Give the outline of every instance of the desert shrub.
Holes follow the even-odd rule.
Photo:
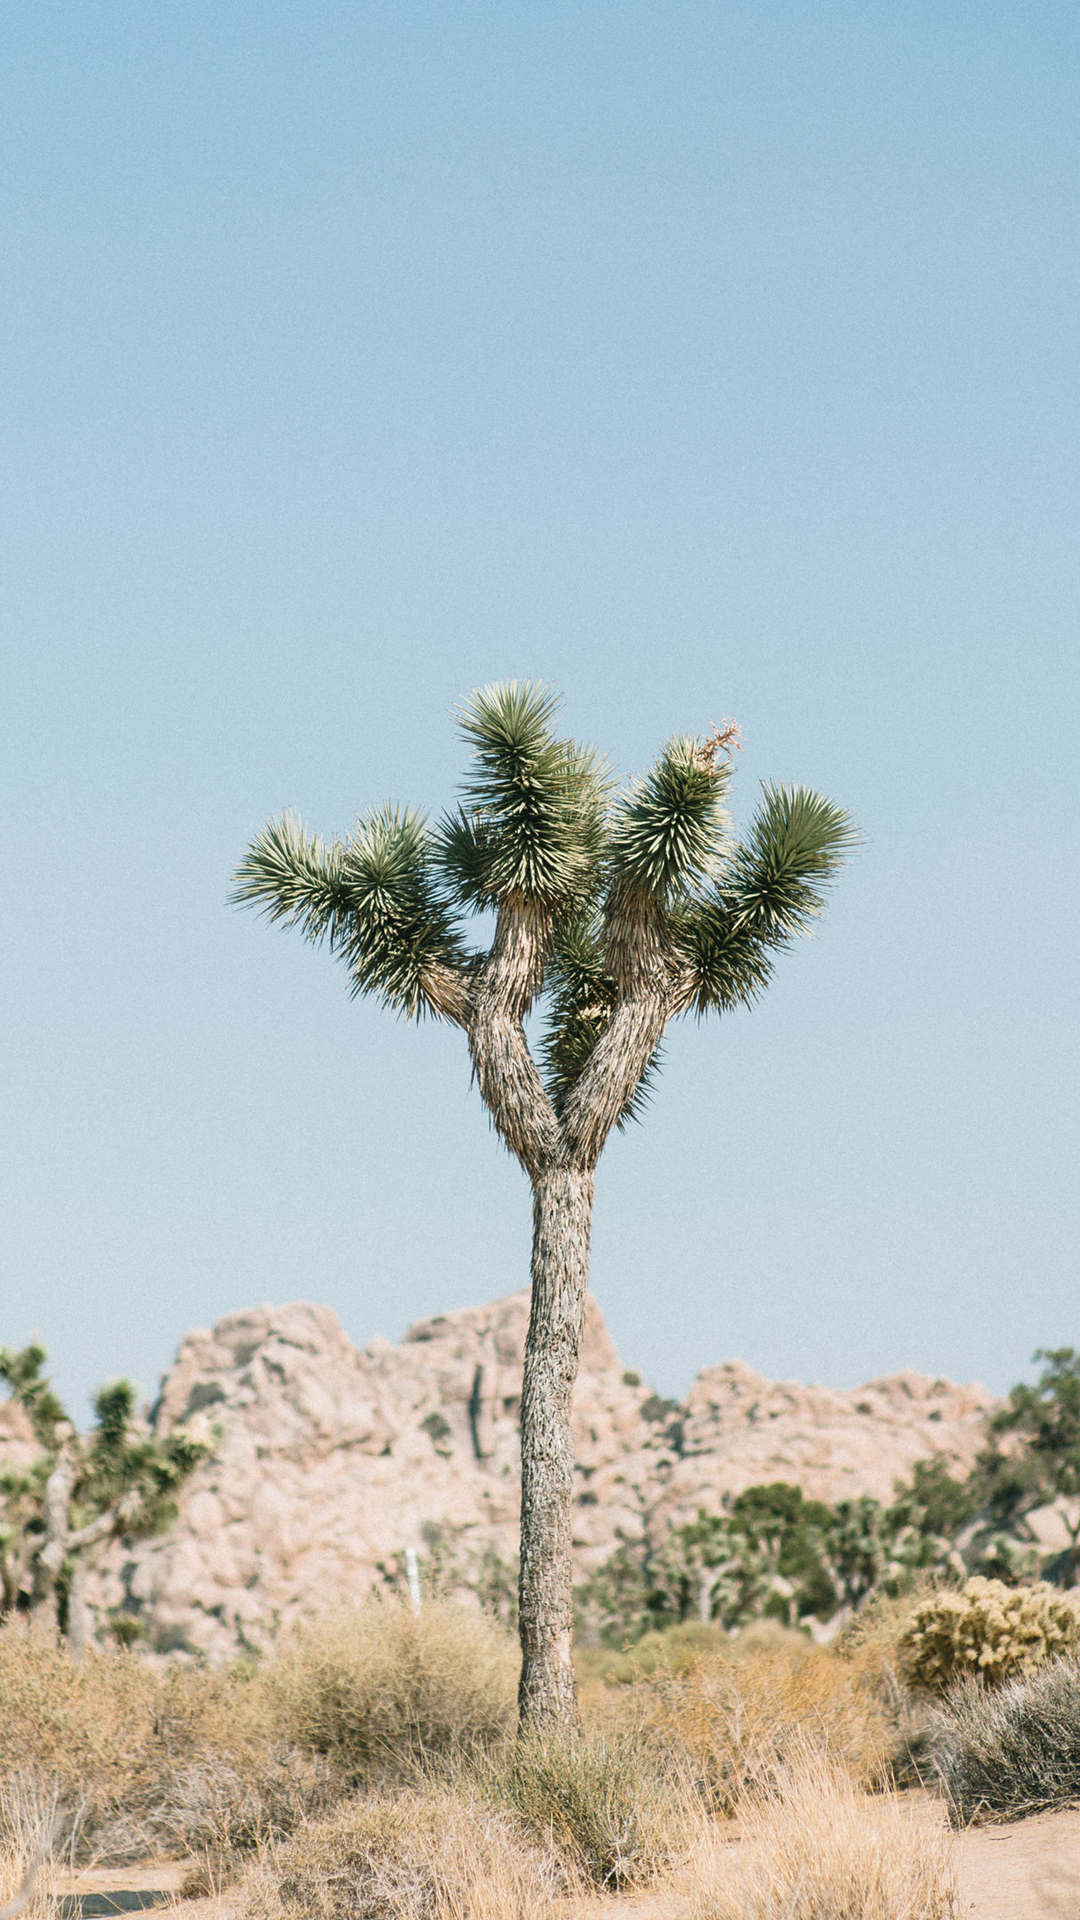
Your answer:
[[[1080,1803],[1080,1661],[1075,1657],[1050,1662],[1026,1678],[1016,1679],[991,1692],[971,1678],[954,1687],[939,1713],[935,1759],[940,1780],[954,1819],[961,1824],[987,1819],[1015,1819],[1049,1807]]]
[[[492,1779],[497,1795],[517,1813],[534,1836],[550,1839],[572,1871],[593,1884],[614,1890],[648,1883],[669,1864],[679,1845],[687,1809],[670,1761],[646,1728],[631,1726],[569,1737],[530,1738],[517,1741]]]
[[[749,1798],[769,1793],[793,1754],[810,1746],[859,1786],[872,1787],[887,1781],[894,1730],[889,1711],[873,1681],[856,1663],[831,1650],[803,1644],[759,1647],[736,1661],[707,1661],[681,1675],[659,1676],[653,1683],[654,1710],[660,1730],[686,1753],[708,1801],[715,1811],[731,1814]]]
[[[889,1796],[868,1798],[819,1754],[808,1751],[796,1755],[759,1802],[744,1809],[740,1817],[741,1846],[718,1845],[718,1834],[704,1835],[691,1864],[683,1911],[692,1920],[826,1920],[950,1920],[960,1912],[943,1824]]]
[[[62,1650],[17,1626],[0,1631],[0,1793],[20,1782],[42,1800],[56,1799],[74,1822],[72,1841],[76,1854],[118,1864],[151,1853],[200,1854],[222,1863],[328,1805],[342,1790],[329,1765],[312,1754],[291,1750],[275,1731],[270,1700],[257,1678],[239,1673],[215,1673],[179,1664],[151,1667],[127,1650],[94,1650],[76,1667]]]
[[[973,1577],[959,1590],[940,1590],[922,1601],[914,1610],[899,1640],[899,1653],[907,1683],[930,1694],[943,1695],[955,1681],[968,1675],[990,1686],[1032,1671],[1040,1664],[1077,1647],[1080,1637],[1080,1611],[1072,1600],[1052,1587],[1009,1588],[997,1580]]]
[[[609,1687],[627,1687],[660,1673],[677,1675],[692,1671],[704,1663],[716,1660],[736,1661],[764,1649],[804,1649],[808,1643],[805,1635],[768,1618],[753,1622],[733,1635],[717,1622],[688,1621],[646,1633],[634,1643],[619,1649],[602,1646],[579,1648],[574,1658],[580,1681],[587,1687],[598,1681]]]
[[[514,1723],[518,1656],[510,1635],[492,1620],[444,1601],[429,1602],[418,1615],[392,1598],[325,1613],[294,1631],[269,1664],[262,1679],[283,1737],[327,1756],[354,1781],[406,1776],[418,1767],[449,1763],[495,1744]]]
[[[324,1758],[263,1738],[245,1752],[209,1750],[159,1778],[154,1801],[132,1820],[117,1814],[107,1830],[113,1851],[129,1857],[150,1853],[195,1859],[184,1884],[187,1895],[214,1892],[238,1877],[252,1854],[270,1842],[291,1834],[300,1824],[330,1811],[342,1799],[343,1781]]]
[[[134,1764],[153,1735],[155,1708],[161,1692],[159,1677],[125,1653],[107,1653],[74,1666],[63,1650],[16,1624],[0,1630],[0,1779],[31,1769],[56,1781],[62,1796],[85,1786],[109,1799],[125,1791]]]
[[[246,1883],[248,1920],[481,1920],[534,1920],[551,1912],[559,1875],[549,1855],[523,1838],[513,1817],[455,1793],[398,1791],[392,1800],[357,1799],[342,1807],[333,1819],[304,1826],[287,1842],[269,1851]]]

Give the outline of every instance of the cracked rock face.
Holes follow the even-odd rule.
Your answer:
[[[400,1569],[405,1550],[436,1551],[465,1579],[484,1564],[508,1578],[516,1553],[518,1513],[518,1414],[528,1295],[524,1292],[415,1324],[396,1348],[380,1338],[355,1348],[331,1310],[303,1303],[243,1311],[185,1337],[153,1415],[160,1433],[183,1421],[216,1431],[216,1455],[195,1473],[170,1534],[126,1549],[117,1544],[93,1582],[92,1602],[101,1617],[121,1607],[142,1617],[158,1646],[197,1649],[217,1659],[267,1645],[284,1624],[323,1605],[356,1600]],[[886,1499],[917,1458],[941,1451],[958,1472],[967,1472],[983,1439],[991,1397],[984,1389],[905,1372],[848,1392],[767,1381],[737,1361],[703,1370],[682,1407],[662,1399],[621,1366],[595,1301],[590,1299],[575,1410],[577,1457],[576,1552],[582,1577],[625,1540],[660,1544],[668,1529],[751,1484],[783,1478],[828,1501],[869,1492]]]

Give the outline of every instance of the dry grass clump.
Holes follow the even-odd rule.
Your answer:
[[[1080,1643],[1080,1610],[1073,1599],[1045,1583],[1027,1588],[1011,1588],[997,1580],[973,1576],[960,1590],[934,1592],[915,1607],[899,1639],[899,1656],[908,1685],[942,1696],[956,1680],[969,1675],[990,1686],[1031,1672],[1051,1658],[1074,1651]]]
[[[64,1800],[87,1790],[107,1801],[123,1794],[130,1785],[132,1769],[153,1737],[155,1710],[161,1691],[160,1677],[124,1653],[102,1654],[75,1667],[64,1652],[15,1623],[0,1630],[0,1779],[31,1768],[44,1780],[55,1781]]]
[[[304,1826],[288,1841],[268,1853],[246,1882],[248,1920],[534,1920],[551,1913],[560,1875],[549,1854],[525,1840],[511,1816],[469,1799],[462,1791],[398,1791],[392,1799],[358,1799],[341,1808],[332,1819]]]
[[[968,1679],[952,1690],[939,1713],[935,1758],[938,1775],[955,1823],[1016,1819],[1047,1808],[1080,1803],[1080,1660],[1073,1656],[1044,1666],[1028,1677],[1009,1682],[990,1693],[977,1681]]]
[[[519,1739],[490,1781],[494,1794],[518,1815],[533,1835],[552,1844],[575,1878],[615,1891],[649,1883],[668,1867],[686,1840],[689,1790],[678,1781],[670,1754],[664,1754],[649,1731],[639,1726],[584,1733],[572,1738]]]
[[[15,1774],[0,1782],[0,1913],[17,1907],[22,1920],[55,1920],[59,1908],[48,1890],[46,1868],[64,1834],[65,1820],[59,1808],[55,1791],[42,1793],[33,1778]]]
[[[724,1846],[717,1831],[701,1836],[678,1913],[684,1920],[805,1920],[952,1920],[960,1911],[944,1825],[922,1809],[914,1809],[892,1796],[869,1798],[857,1790],[844,1772],[808,1749],[795,1755],[759,1799],[740,1810],[740,1842]]]
[[[374,1600],[359,1608],[330,1610],[301,1627],[282,1645],[262,1676],[282,1736],[328,1757],[349,1778],[359,1781],[406,1777],[416,1769],[455,1762],[495,1745],[513,1726],[519,1655],[509,1634],[493,1621],[446,1602],[429,1601],[418,1615],[396,1601]]]
[[[502,1628],[450,1605],[429,1604],[419,1619],[392,1602],[324,1616],[291,1636],[278,1655],[259,1670],[217,1672],[180,1663],[152,1666],[131,1651],[97,1649],[76,1667],[64,1652],[17,1625],[0,1631],[0,1782],[16,1771],[33,1778],[41,1794],[55,1792],[76,1817],[78,1855],[118,1864],[151,1854],[196,1855],[202,1862],[201,1885],[229,1880],[253,1849],[328,1811],[358,1779],[395,1778],[461,1760],[498,1742],[513,1720],[517,1664],[513,1644]]]
[[[895,1732],[893,1719],[872,1671],[830,1649],[803,1646],[759,1649],[739,1661],[706,1661],[682,1675],[660,1678],[653,1684],[659,1730],[686,1752],[714,1811],[733,1813],[748,1796],[769,1795],[780,1772],[808,1744],[860,1787],[875,1787],[888,1780]]]
[[[151,1667],[129,1651],[101,1650],[74,1666],[66,1654],[16,1625],[0,1632],[0,1792],[17,1780],[43,1801],[56,1800],[68,1811],[75,1855],[119,1864],[154,1854],[204,1854],[220,1867],[268,1836],[289,1831],[302,1818],[325,1807],[341,1790],[325,1760],[289,1748],[276,1732],[269,1700],[257,1679],[237,1673],[215,1673],[186,1666]]]
[[[260,1743],[247,1757],[209,1753],[172,1774],[165,1798],[142,1828],[152,1836],[152,1845],[139,1847],[138,1852],[154,1851],[167,1856],[192,1857],[199,1863],[186,1876],[184,1891],[188,1896],[214,1892],[235,1879],[255,1852],[337,1805],[343,1793],[340,1779],[322,1758],[272,1742]]]

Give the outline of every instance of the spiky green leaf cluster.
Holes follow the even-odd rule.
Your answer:
[[[484,908],[512,895],[557,910],[576,900],[589,885],[602,851],[607,778],[603,765],[590,750],[557,736],[553,726],[559,703],[548,687],[532,682],[497,683],[476,691],[459,713],[459,728],[473,749],[473,766],[463,788],[465,806],[442,822],[438,861],[454,896],[462,905]]]
[[[561,1110],[610,1019],[615,1000],[615,983],[605,971],[603,943],[597,919],[584,916],[567,922],[559,928],[545,978],[549,1017],[542,1048],[543,1075],[557,1111]]]
[[[77,1495],[78,1518],[90,1518],[130,1496],[124,1532],[130,1537],[146,1537],[160,1532],[176,1518],[178,1492],[195,1467],[211,1453],[210,1444],[177,1426],[163,1441],[140,1429],[137,1420],[137,1390],[130,1381],[122,1379],[105,1384],[94,1397],[95,1428],[85,1454]]]
[[[232,898],[238,904],[256,905],[270,918],[298,926],[313,943],[326,938],[348,966],[355,993],[375,992],[389,1005],[414,1017],[430,1009],[424,986],[425,971],[435,964],[462,964],[468,957],[450,904],[439,885],[430,860],[431,836],[423,816],[413,810],[387,807],[363,817],[348,840],[329,843],[306,833],[296,816],[288,812],[257,835],[238,870]]]
[[[342,851],[339,843],[326,844],[318,834],[308,834],[296,814],[289,810],[266,826],[254,840],[238,866],[230,899],[234,904],[255,906],[270,920],[297,927],[315,944],[332,932],[338,920],[348,911],[349,901],[341,879]]]
[[[693,977],[693,1005],[700,1014],[752,1004],[770,982],[773,954],[803,932],[823,908],[825,889],[858,839],[853,824],[843,808],[804,787],[766,786],[762,804],[744,840],[732,849],[712,887],[676,912],[672,922],[675,941]]]
[[[67,1413],[42,1371],[47,1358],[46,1350],[34,1342],[20,1350],[0,1347],[0,1380],[10,1388],[13,1398],[20,1403],[29,1417],[35,1438],[42,1447],[51,1448],[57,1444],[57,1428],[68,1424]]]
[[[334,943],[349,967],[355,993],[377,992],[387,1004],[413,1018],[430,1009],[424,983],[426,972],[435,965],[461,965],[468,957],[450,905],[437,882],[430,858],[430,834],[423,816],[410,809],[383,808],[363,819],[342,851],[342,879],[350,907],[334,930]]]
[[[824,890],[859,839],[855,828],[845,810],[821,795],[801,785],[793,787],[765,785],[763,805],[753,819],[746,840],[736,849],[724,875],[724,891],[741,926],[776,948],[794,937],[823,909]]]
[[[556,1111],[560,1114],[607,1026],[617,1002],[617,985],[605,968],[605,948],[600,915],[569,920],[559,928],[545,978],[545,988],[548,999],[548,1019],[541,1050],[544,1080]],[[657,1048],[617,1123],[622,1126],[641,1117],[658,1075],[661,1055]]]
[[[730,777],[730,763],[709,744],[682,735],[669,742],[648,774],[631,786],[615,810],[607,858],[609,869],[619,888],[669,902],[701,882],[713,871],[724,847],[727,822],[723,801]]]

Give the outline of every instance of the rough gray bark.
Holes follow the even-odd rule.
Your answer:
[[[523,1657],[518,1695],[521,1726],[542,1732],[576,1726],[578,1715],[572,1652],[572,1515],[574,1461],[571,1404],[578,1369],[588,1280],[589,1250],[594,1183],[590,1172],[558,1167],[535,1178],[531,1312],[526,1342],[521,1417],[521,1553],[519,1583],[519,1628]]]
[[[72,1562],[67,1601],[67,1645],[71,1660],[77,1664],[84,1658],[89,1642],[89,1619],[86,1595],[86,1556],[80,1553]]]
[[[58,1605],[57,1582],[69,1549],[70,1529],[69,1512],[75,1474],[74,1464],[69,1447],[65,1445],[61,1449],[46,1482],[43,1506],[44,1540],[36,1556],[30,1603],[31,1619],[35,1626],[54,1637],[58,1630]]]

